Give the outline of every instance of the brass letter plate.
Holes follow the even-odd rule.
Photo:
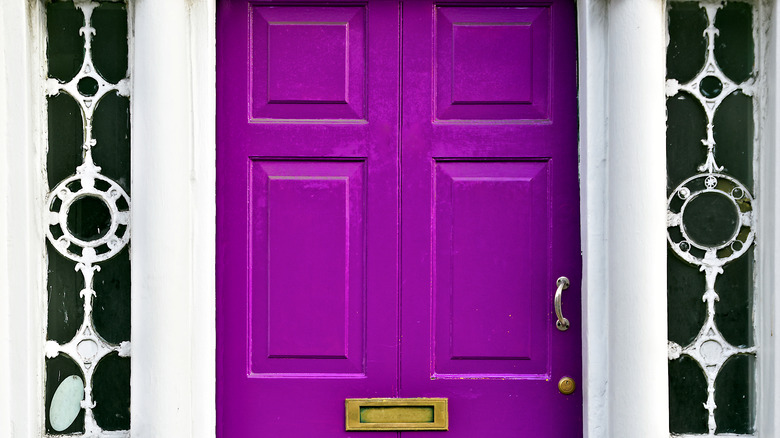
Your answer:
[[[416,431],[429,430],[448,431],[448,415],[447,398],[373,398],[371,399],[346,399],[345,403],[346,411],[346,431]]]

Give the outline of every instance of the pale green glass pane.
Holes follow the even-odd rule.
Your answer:
[[[78,365],[69,357],[63,354],[61,354],[56,357],[46,359],[46,381],[45,385],[46,391],[45,409],[46,431],[50,434],[57,434],[84,433],[84,411],[82,408],[70,426],[60,431],[55,430],[52,426],[50,416],[50,411],[52,400],[57,389],[63,381],[71,376],[77,376],[84,382],[84,377]]]
[[[80,377],[75,375],[72,375],[65,378],[60,384],[55,391],[49,407],[49,419],[52,429],[59,432],[63,431],[70,427],[75,421],[81,410],[81,403],[84,399],[85,391],[84,383]]]

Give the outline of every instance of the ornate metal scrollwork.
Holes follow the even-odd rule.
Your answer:
[[[50,359],[64,353],[79,365],[84,376],[84,398],[80,405],[85,411],[85,437],[129,437],[129,431],[103,431],[94,418],[93,409],[96,405],[92,393],[92,378],[97,365],[107,354],[114,352],[123,357],[130,356],[130,341],[125,341],[117,345],[106,341],[95,328],[92,315],[92,301],[98,292],[93,288],[95,275],[100,271],[100,263],[113,257],[128,245],[130,238],[130,197],[119,184],[101,173],[101,169],[92,159],[92,149],[98,144],[93,137],[92,123],[94,113],[103,96],[113,91],[122,96],[129,96],[129,80],[124,79],[115,84],[106,81],[94,67],[92,53],[92,39],[96,32],[91,23],[92,12],[100,4],[87,0],[75,0],[74,5],[84,15],[84,25],[79,31],[84,38],[84,59],[80,70],[68,83],[62,83],[52,78],[47,80],[46,92],[49,96],[64,92],[71,96],[79,105],[84,129],[83,163],[75,169],[75,174],[61,181],[48,195],[45,214],[46,236],[56,250],[67,258],[75,262],[75,269],[83,275],[85,288],[79,292],[83,300],[84,316],[80,327],[73,338],[64,344],[49,340],[45,345],[45,353]],[[68,227],[70,208],[74,202],[91,196],[103,202],[108,209],[110,217],[110,228],[101,236],[93,239],[84,239],[75,235]],[[88,80],[97,86],[94,92],[80,92],[79,81]]]
[[[668,356],[671,361],[685,354],[698,363],[706,377],[708,396],[704,406],[709,414],[708,424],[709,436],[714,436],[717,428],[715,416],[715,383],[719,373],[728,359],[736,355],[756,355],[756,347],[743,347],[730,344],[721,333],[715,321],[716,303],[719,299],[715,286],[717,276],[723,273],[724,265],[746,254],[755,240],[756,219],[753,210],[753,198],[749,190],[737,179],[723,173],[724,167],[717,164],[714,131],[714,118],[716,112],[726,97],[738,90],[751,97],[754,91],[754,79],[749,79],[742,83],[735,83],[724,74],[715,58],[715,38],[718,33],[715,23],[716,14],[723,6],[723,2],[699,2],[700,6],[706,11],[708,25],[704,32],[708,42],[704,67],[694,78],[683,84],[673,79],[666,80],[666,93],[669,98],[683,91],[694,97],[701,105],[707,118],[707,138],[700,140],[707,149],[706,159],[697,169],[698,173],[685,180],[672,190],[667,203],[667,237],[670,247],[680,258],[693,265],[698,266],[705,276],[707,286],[701,298],[706,304],[706,319],[694,340],[688,345],[682,346],[672,341],[668,341]],[[714,236],[706,230],[697,230],[695,221],[686,221],[687,210],[705,198],[709,202],[720,206],[724,215],[729,216],[734,229],[722,228],[720,236]]]

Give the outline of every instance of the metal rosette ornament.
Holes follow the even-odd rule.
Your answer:
[[[679,257],[692,264],[702,267],[720,267],[744,254],[753,242],[755,235],[754,230],[753,199],[748,190],[737,180],[727,175],[716,173],[705,173],[690,177],[679,185],[668,198],[667,225],[667,237],[671,247]]]
[[[49,210],[49,226],[46,233],[53,246],[64,256],[79,263],[87,265],[110,259],[125,247],[129,241],[129,197],[117,183],[97,173],[80,173],[65,179],[50,193],[47,203]],[[107,207],[110,213],[110,225],[107,231],[96,239],[84,240],[76,236],[68,227],[70,208],[74,202],[87,197],[98,199]],[[91,168],[100,171],[98,167]]]

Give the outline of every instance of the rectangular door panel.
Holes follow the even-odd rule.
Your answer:
[[[365,112],[366,36],[366,6],[267,6],[253,5],[250,15],[251,21],[251,50],[250,65],[251,75],[250,108],[252,119],[266,120],[283,119],[363,119]]]
[[[353,398],[393,397],[398,395],[399,134],[399,4],[393,1],[308,3],[235,0],[219,2],[217,18],[218,39],[217,106],[217,257],[218,435],[222,437],[343,437],[360,435],[344,429],[344,399]],[[388,438],[397,434],[380,432],[375,436]]]
[[[549,351],[550,325],[546,316],[547,294],[543,293],[550,262],[549,219],[549,167],[547,161],[437,161],[435,170],[434,255],[435,282],[433,286],[435,377],[498,377],[513,378],[546,376],[549,372]]]
[[[249,222],[251,268],[250,309],[252,375],[269,377],[292,376],[299,372],[310,376],[322,373],[363,373],[365,284],[364,279],[365,244],[364,161],[283,161],[253,160],[250,165],[251,191],[249,195],[251,218]]]
[[[401,395],[407,397],[448,397],[449,435],[455,438],[566,437],[582,434],[581,389],[567,396],[558,391],[557,382],[566,375],[581,383],[579,291],[581,269],[578,207],[575,7],[571,1],[529,2],[448,2],[442,6],[430,0],[405,3],[403,11],[402,184],[402,294]],[[565,333],[556,329],[553,302],[557,277],[566,275],[573,283],[564,295],[563,309],[572,326]]]
[[[436,119],[441,120],[512,120],[547,119],[550,93],[549,81],[550,57],[550,10],[547,6],[529,7],[469,7],[448,5],[435,7],[435,61]]]

